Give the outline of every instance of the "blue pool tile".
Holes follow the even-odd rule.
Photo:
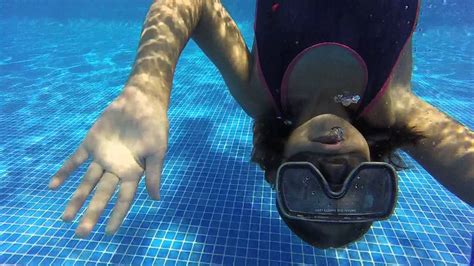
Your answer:
[[[165,260],[167,259],[163,258],[156,258],[154,261],[154,265],[163,265],[165,264]]]
[[[53,258],[45,258],[41,261],[41,265],[52,265],[54,260]]]
[[[440,252],[440,253],[444,260],[452,261],[453,259],[452,255],[450,253],[444,252]]]
[[[372,261],[372,259],[369,253],[367,252],[360,252],[361,258],[363,260],[368,261]]]
[[[258,253],[258,250],[256,249],[249,249],[251,248],[247,249],[247,255],[245,256],[253,258],[257,257]]]
[[[217,256],[212,256],[211,262],[214,264],[219,264],[220,266],[223,262],[224,257],[220,255],[215,255]]]
[[[235,259],[235,264],[238,265],[244,265],[246,264],[246,260],[243,258],[238,257],[236,258]]]
[[[212,255],[210,254],[203,254],[201,257],[201,262],[203,262],[210,263],[212,260]]]
[[[397,264],[406,265],[408,264],[408,261],[406,257],[404,256],[396,256]]]
[[[181,260],[188,260],[190,255],[190,252],[182,251],[179,253],[179,257],[177,257]]]
[[[463,264],[465,265],[470,263],[472,266],[472,264],[474,261],[471,260],[471,263],[468,258],[465,257],[467,256],[463,256],[458,254],[452,254],[456,261],[456,263]]]
[[[132,265],[138,265],[142,264],[142,263],[144,259],[143,257],[134,257],[131,262]]]
[[[109,253],[103,253],[100,259],[100,261],[107,262],[112,258],[113,254]]]
[[[179,264],[174,260],[169,260],[167,259],[163,265],[168,266],[174,266]]]
[[[385,254],[383,257],[383,258],[385,262],[385,263],[392,264],[396,263],[396,259],[395,256],[389,254]]]
[[[234,263],[234,258],[232,257],[225,257],[223,263],[225,265],[235,264]]]
[[[191,260],[189,261],[199,261],[201,256],[201,253],[191,252],[190,255],[189,259]]]
[[[6,263],[11,264],[15,264],[21,259],[21,255],[2,255],[0,258]]]
[[[371,252],[372,257],[375,262],[383,262],[383,255],[381,253],[377,252]]]
[[[111,263],[115,263],[116,264],[121,262],[122,261],[123,255],[119,254],[115,254],[117,255],[112,256]]]

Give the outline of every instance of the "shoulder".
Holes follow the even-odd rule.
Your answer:
[[[389,87],[382,97],[381,97],[369,112],[363,115],[362,119],[366,121],[370,125],[377,128],[388,128],[396,126],[406,114],[407,106],[411,100],[413,95],[412,94],[410,88],[405,87],[395,84],[390,84]]]

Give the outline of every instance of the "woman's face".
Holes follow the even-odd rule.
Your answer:
[[[325,177],[332,189],[338,191],[347,176],[356,166],[365,161],[370,161],[369,147],[365,139],[357,129],[344,119],[338,116],[330,114],[323,114],[313,118],[296,128],[290,135],[288,141],[285,146],[284,157],[284,162],[293,161],[308,161],[314,164],[321,172]],[[337,247],[345,245],[358,239],[370,228],[371,223],[323,223],[292,220],[288,219],[281,217],[294,233],[307,242],[317,247],[325,248],[330,247]],[[335,126],[341,128],[343,132],[343,140],[334,144],[334,139],[327,136]]]

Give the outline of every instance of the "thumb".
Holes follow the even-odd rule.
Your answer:
[[[164,158],[164,154],[155,154],[146,158],[145,163],[146,187],[147,190],[150,197],[155,200],[159,200],[160,198],[161,175],[162,171]]]

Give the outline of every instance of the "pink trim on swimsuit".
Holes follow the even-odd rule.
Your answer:
[[[271,102],[275,112],[276,112],[277,116],[281,116],[282,114],[281,110],[278,107],[269,89],[269,87],[263,74],[263,72],[261,68],[258,52],[258,46],[256,38],[255,39],[255,48],[257,64],[257,72],[261,82],[262,82],[266,93]]]
[[[393,69],[398,65],[401,55],[412,36],[414,31],[415,31],[416,25],[417,24],[413,23],[414,24],[413,26],[410,34],[406,40],[404,45],[397,58],[396,62],[392,68],[390,72],[389,76],[384,83],[381,90],[378,92],[376,96],[372,99],[370,103],[366,105],[362,112],[360,113],[356,119],[357,120],[368,114],[374,107],[379,100],[380,102],[380,100],[385,93],[387,91],[389,82],[392,78],[393,74]],[[415,20],[416,23],[418,21],[420,2],[422,1],[417,1],[417,10]]]
[[[276,112],[277,116],[282,116],[283,113],[287,114],[287,103],[288,99],[287,95],[288,91],[288,84],[289,74],[299,58],[310,50],[319,46],[332,44],[334,45],[338,45],[347,49],[353,53],[366,71],[365,78],[365,82],[367,85],[368,77],[367,67],[365,62],[357,52],[345,45],[333,42],[325,42],[314,45],[307,48],[297,55],[292,61],[285,71],[282,83],[280,87],[281,94],[280,96],[283,110],[280,111],[270,91],[262,70],[258,54],[258,45],[255,37],[255,44],[257,65],[258,75],[260,79],[264,84],[264,87]],[[393,69],[398,65],[402,51],[404,50],[416,27],[416,23],[414,23],[411,32],[398,56],[396,61],[390,72],[389,76],[382,87],[376,95],[357,117],[356,119],[359,119],[363,116],[369,113],[384,94],[388,88],[388,84],[393,75]],[[258,8],[258,0],[256,2],[256,7],[254,25],[254,32],[256,32],[256,28]],[[420,5],[421,1],[417,1],[417,10],[415,20],[417,22],[419,17]],[[272,11],[276,11],[277,7]]]
[[[279,109],[277,104],[270,91],[269,87],[263,74],[263,72],[261,68],[258,50],[258,47],[257,38],[254,38],[255,46],[255,50],[257,69],[257,73],[260,80],[263,83],[264,89],[268,98],[269,98],[274,110],[277,115],[278,116],[282,116],[282,111]],[[258,11],[258,0],[256,2],[256,6],[254,20],[254,32],[256,32],[257,15]]]

